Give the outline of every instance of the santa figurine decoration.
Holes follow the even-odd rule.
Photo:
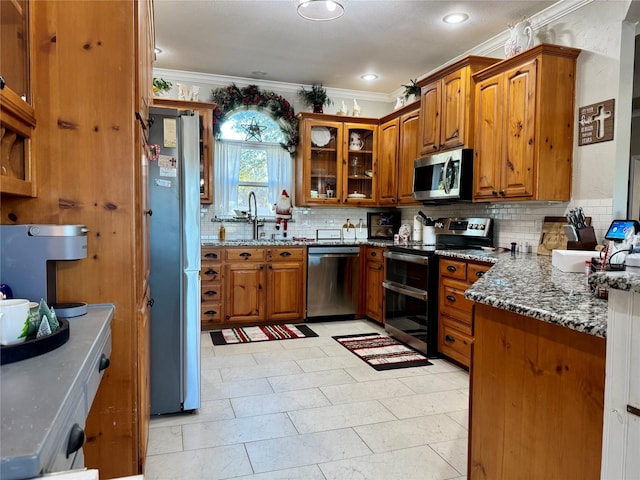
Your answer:
[[[292,214],[293,208],[291,200],[287,192],[284,188],[279,199],[275,205],[276,215],[276,230],[280,230],[280,224],[283,223],[283,236],[287,237],[286,236],[287,226],[288,220],[292,218]]]

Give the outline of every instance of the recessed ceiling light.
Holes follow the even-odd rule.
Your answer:
[[[297,12],[302,17],[309,20],[320,21],[327,21],[336,19],[342,16],[344,12],[343,0],[298,0]]]
[[[465,13],[459,12],[455,12],[457,13],[452,13],[445,16],[442,20],[446,23],[452,24],[456,24],[464,22],[469,19],[469,15]]]
[[[163,50],[157,47],[156,48],[155,46],[154,51],[156,55],[163,53]]]
[[[378,77],[378,75],[370,73],[371,74],[365,74],[361,76],[361,79],[368,81],[372,81],[377,79]]]

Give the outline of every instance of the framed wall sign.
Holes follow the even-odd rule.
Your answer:
[[[613,140],[614,133],[615,99],[608,100],[585,106],[579,108],[579,117],[578,121],[579,129],[579,140],[578,145],[580,146]]]

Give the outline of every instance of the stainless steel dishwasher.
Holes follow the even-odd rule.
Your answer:
[[[312,246],[308,248],[307,281],[307,321],[350,319],[355,318],[358,312],[359,286],[359,246],[324,245],[322,246]]]

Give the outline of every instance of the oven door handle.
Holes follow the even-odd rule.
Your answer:
[[[405,254],[391,251],[387,251],[383,253],[383,257],[393,260],[403,261],[423,265],[429,265],[429,257],[420,255]]]
[[[386,289],[400,294],[405,295],[421,300],[426,301],[428,298],[428,292],[422,290],[407,286],[402,285],[394,282],[388,281],[383,281],[382,285]]]

